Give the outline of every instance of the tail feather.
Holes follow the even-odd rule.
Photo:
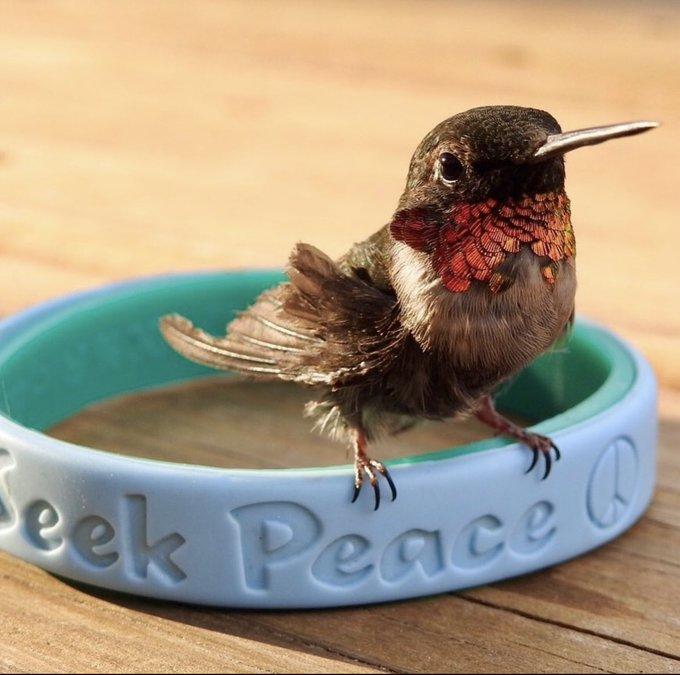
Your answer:
[[[227,327],[226,335],[218,338],[195,328],[191,322],[178,315],[164,316],[159,327],[171,347],[190,360],[218,369],[236,371],[263,379],[277,378],[313,386],[322,385],[337,386],[365,380],[370,372],[375,379],[380,378],[385,366],[393,357],[400,335],[395,298],[355,275],[346,273],[324,253],[307,244],[298,244],[291,253],[288,269],[289,281],[261,294],[251,307],[237,315]]]
[[[189,320],[179,315],[167,315],[160,320],[160,329],[167,343],[186,358],[200,364],[223,370],[234,370],[245,373],[279,375],[281,371],[275,360],[263,356],[245,343],[240,343],[230,340],[218,339],[193,326]]]
[[[245,334],[235,333],[233,338],[239,341],[243,341],[259,347],[276,351],[300,354],[305,353],[307,350],[289,345],[286,345],[263,340]]]

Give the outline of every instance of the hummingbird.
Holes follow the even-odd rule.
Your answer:
[[[225,336],[209,335],[178,314],[162,317],[159,327],[168,344],[188,359],[218,369],[238,372],[262,380],[282,379],[311,388],[316,393],[305,409],[319,430],[348,444],[354,455],[352,503],[356,501],[366,480],[373,487],[375,511],[381,504],[381,478],[388,483],[393,501],[397,495],[396,485],[384,463],[369,457],[368,444],[382,434],[395,434],[422,420],[473,414],[495,432],[516,440],[533,452],[527,474],[543,459],[543,480],[561,453],[552,439],[526,429],[501,414],[494,405],[493,392],[557,342],[573,323],[576,283],[574,234],[565,183],[565,154],[573,149],[643,132],[659,125],[655,122],[639,121],[563,132],[553,115],[538,109],[505,105],[474,108],[447,118],[426,135],[413,153],[404,190],[390,222],[335,260],[310,244],[297,243],[289,257],[286,282],[264,292],[228,325]]]

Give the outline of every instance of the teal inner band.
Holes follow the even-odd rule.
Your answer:
[[[27,330],[17,330],[4,338],[0,347],[0,412],[22,425],[42,431],[94,403],[114,396],[220,374],[182,359],[165,345],[156,326],[160,315],[177,311],[212,333],[220,334],[234,314],[248,306],[260,292],[284,279],[279,271],[242,271],[228,273],[159,277],[95,293],[41,315]],[[593,326],[578,320],[570,337],[552,351],[545,354],[499,392],[499,406],[506,411],[536,422],[536,429],[550,434],[594,417],[622,399],[633,385],[636,373],[633,359],[615,338]],[[500,439],[489,439],[460,447],[393,461],[394,465],[481,451],[504,444]]]

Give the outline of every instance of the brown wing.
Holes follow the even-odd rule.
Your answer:
[[[298,244],[292,252],[287,270],[290,281],[262,294],[251,308],[242,313],[228,326],[226,336],[220,338],[209,335],[196,328],[185,318],[173,315],[161,319],[161,329],[168,343],[180,353],[193,361],[219,369],[235,371],[262,378],[277,378],[313,385],[339,386],[381,374],[395,356],[396,346],[403,337],[395,297],[390,293],[375,286],[370,279],[340,266],[319,250],[307,244]]]

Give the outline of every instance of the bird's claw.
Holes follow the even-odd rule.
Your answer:
[[[545,462],[545,470],[541,480],[545,480],[549,475],[552,469],[553,461],[551,451],[554,451],[554,462],[561,460],[561,453],[557,445],[548,437],[537,434],[527,434],[526,438],[522,439],[525,444],[532,450],[533,455],[531,464],[525,473],[530,473],[536,465],[540,456],[543,455]]]
[[[389,472],[383,463],[366,457],[358,457],[355,462],[355,471],[354,490],[351,502],[353,503],[357,500],[364,482],[364,475],[365,473],[368,477],[374,492],[375,500],[374,510],[378,510],[381,500],[381,494],[378,475],[383,476],[387,481],[391,491],[392,501],[396,500],[397,494],[396,486]]]

